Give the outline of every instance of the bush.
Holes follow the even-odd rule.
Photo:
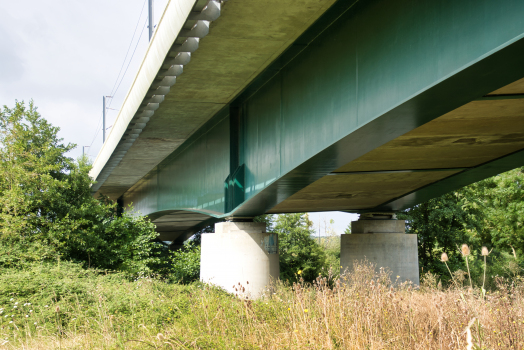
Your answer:
[[[200,260],[201,248],[192,241],[187,241],[180,250],[172,252],[172,273],[170,277],[173,280],[178,283],[187,284],[199,280],[200,272]]]
[[[24,267],[36,262],[52,262],[60,258],[84,263],[86,267],[121,270],[131,274],[150,273],[164,267],[162,244],[153,242],[157,235],[153,224],[144,219],[126,214],[118,215],[115,204],[103,198],[99,200],[94,198],[91,193],[92,181],[88,174],[91,168],[85,158],[76,162],[65,154],[76,146],[69,144],[63,144],[57,135],[59,128],[53,126],[40,116],[32,102],[26,107],[24,103],[17,103],[13,109],[5,107],[0,112],[0,196],[2,203],[0,210],[0,267]]]

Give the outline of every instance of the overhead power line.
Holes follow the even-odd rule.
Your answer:
[[[127,51],[114,84],[111,92],[110,96],[114,96],[118,90],[133,58],[141,38],[144,30],[147,23],[147,18],[137,41],[135,47],[123,74],[121,75],[123,69],[125,65],[130,51],[132,46],[138,29],[140,25],[145,6],[148,1],[149,0],[145,0],[141,9],[134,31],[129,45]],[[101,129],[101,124],[103,121],[103,112],[97,123],[96,130],[92,140],[88,149],[87,156],[92,149],[92,146],[98,135]],[[108,107],[110,107],[113,99],[111,99],[108,104],[107,109],[113,109]]]
[[[141,11],[134,30],[130,43],[126,52],[126,54],[123,61],[116,79],[110,94],[110,96],[114,96],[115,88],[119,80],[120,76],[121,73],[131,48],[138,28],[140,23],[141,18],[145,7],[145,5],[148,0],[145,0],[141,9]]]
[[[124,72],[121,77],[120,81],[114,92],[111,96],[115,96],[115,95],[119,88],[131,63],[137,48],[140,42],[140,40],[145,29],[147,25],[147,19],[145,22],[142,30],[139,37],[132,54],[129,60],[126,68]],[[109,104],[110,107],[111,103],[111,101]]]

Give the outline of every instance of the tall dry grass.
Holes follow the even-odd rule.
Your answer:
[[[151,307],[140,309],[141,316],[131,313],[120,315],[110,308],[112,298],[119,298],[110,287],[102,285],[97,288],[101,299],[96,308],[88,311],[72,304],[60,306],[71,309],[56,311],[56,320],[41,320],[50,324],[34,327],[30,324],[20,323],[15,327],[2,324],[0,339],[7,339],[2,348],[44,349],[259,349],[524,349],[524,282],[520,279],[498,281],[498,290],[484,295],[479,290],[454,287],[442,290],[430,274],[419,290],[408,284],[393,288],[386,272],[375,273],[372,266],[360,263],[354,271],[335,281],[319,277],[312,285],[301,282],[288,287],[280,282],[268,289],[262,299],[254,301],[241,299],[214,288],[199,284],[183,288],[176,285],[163,286],[159,280],[146,283],[129,282],[138,298],[150,300]],[[69,321],[62,324],[58,319],[67,313]],[[71,312],[82,316],[71,322]],[[162,313],[160,323],[155,316]],[[468,348],[468,332],[470,336],[470,344]]]

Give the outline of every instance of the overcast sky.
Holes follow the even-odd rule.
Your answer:
[[[41,114],[54,125],[62,128],[59,134],[65,141],[77,144],[77,148],[70,153],[75,158],[81,155],[83,146],[92,146],[85,151],[93,161],[102,145],[101,125],[102,107],[102,96],[115,94],[107,114],[106,127],[111,126],[142,60],[148,45],[147,12],[147,0],[93,0],[87,1],[45,0],[0,1],[0,105],[14,106],[15,100],[26,101],[33,99]],[[334,219],[336,232],[341,233],[355,216],[342,213],[311,214],[316,227],[325,220]],[[168,0],[154,0],[154,20],[157,25]],[[122,79],[122,74],[127,68],[127,72]],[[119,89],[114,92],[119,83]]]

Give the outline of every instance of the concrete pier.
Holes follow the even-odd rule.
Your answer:
[[[401,282],[410,281],[417,285],[419,284],[418,252],[417,243],[417,234],[405,234],[405,221],[401,220],[396,220],[394,214],[387,216],[374,216],[370,215],[366,217],[361,216],[360,220],[351,222],[352,234],[345,234],[341,236],[341,260],[342,272],[346,269],[352,271],[354,262],[366,259],[371,263],[375,264],[378,271],[381,267],[388,268],[391,272],[391,276],[392,282]]]
[[[202,234],[200,280],[219,286],[230,292],[253,299],[258,298],[269,285],[271,279],[279,279],[279,265],[278,236],[273,233],[267,233],[265,223],[243,222],[224,222],[215,224],[215,232]]]

